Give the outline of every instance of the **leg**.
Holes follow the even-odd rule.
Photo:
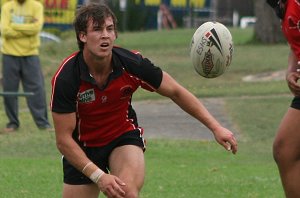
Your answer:
[[[34,120],[36,124],[39,128],[46,128],[50,127],[50,125],[48,121],[47,109],[45,92],[44,87],[44,78],[41,70],[40,61],[38,56],[30,56],[22,58],[22,79],[23,87],[24,91],[29,92],[33,92],[34,94],[33,96],[29,96],[25,99],[27,99],[27,103]]]
[[[139,193],[143,185],[145,172],[144,155],[143,151],[140,147],[133,145],[124,145],[114,149],[109,158],[109,165],[111,174],[118,176],[120,179],[126,183],[124,190],[126,194],[126,198],[139,198]]]
[[[20,76],[20,69],[18,63],[18,57],[11,56],[7,55],[3,55],[3,90],[6,91],[13,92],[17,92],[19,88]],[[18,128],[20,124],[19,122],[18,115],[18,97],[16,96],[4,96],[4,101],[5,111],[9,121],[6,127],[9,128]]]
[[[300,197],[300,190],[299,186],[300,182],[300,124],[299,120],[300,114],[300,110],[295,109],[293,108],[289,108],[281,123],[279,127],[278,133],[275,139],[273,146],[273,155],[279,169],[280,174],[282,183],[285,193],[287,197]]]
[[[64,184],[63,187],[63,198],[98,198],[99,194],[99,190],[97,186],[95,184],[81,185],[74,185]]]
[[[71,164],[70,164],[68,160],[63,156],[62,158],[63,170],[63,180],[64,180],[62,197],[65,198],[98,198],[100,192],[96,184],[95,184],[86,177]],[[102,154],[101,152],[100,155]]]

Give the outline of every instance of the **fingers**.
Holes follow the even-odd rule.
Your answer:
[[[238,149],[237,141],[236,140],[234,136],[233,135],[229,138],[228,138],[222,142],[223,147],[228,151],[230,151],[234,154],[236,154]]]
[[[119,184],[121,186],[125,186],[126,185],[122,180],[117,177],[115,179],[118,185]]]
[[[105,192],[103,192],[107,197],[120,198],[124,198],[125,196],[125,191],[123,190],[122,189],[119,185],[114,185],[116,186],[111,186],[108,188],[107,188]]]
[[[290,72],[292,73],[288,74],[287,79],[288,86],[291,91],[295,96],[299,96],[300,94],[300,84],[297,83],[298,79],[300,79],[300,69],[297,69],[297,72]]]
[[[227,129],[223,127],[221,127],[217,129],[219,130],[215,130],[214,133],[216,141],[221,145],[228,151],[230,151],[234,154],[236,154],[238,149],[237,142],[235,138],[233,133]]]
[[[232,142],[226,142],[227,147],[226,148],[227,150],[233,152],[231,153],[236,154],[238,149],[238,146],[236,141],[234,137],[233,137],[231,141]]]
[[[125,186],[125,184],[122,180],[117,177],[115,177],[115,179],[116,185],[112,186],[109,190],[111,195],[112,195],[111,197],[121,198],[125,197],[125,192],[121,187],[121,186]]]
[[[112,175],[106,174],[105,177],[102,177],[99,183],[99,187],[102,192],[108,197],[117,198],[124,198],[125,196],[125,191],[121,188],[126,185],[124,182],[117,177]]]

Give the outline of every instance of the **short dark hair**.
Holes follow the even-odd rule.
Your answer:
[[[77,41],[77,45],[78,43],[79,50],[83,50],[84,44],[80,39],[79,36],[81,32],[87,32],[87,25],[89,20],[91,19],[94,23],[99,24],[103,24],[105,20],[107,17],[111,17],[113,20],[115,32],[115,33],[117,37],[117,19],[113,12],[112,11],[106,4],[102,3],[90,3],[82,5],[78,8],[73,24],[75,30]]]

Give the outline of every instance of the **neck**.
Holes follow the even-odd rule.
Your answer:
[[[104,57],[100,57],[102,58],[95,56],[90,55],[92,54],[88,54],[84,53],[83,55],[86,63],[90,72],[93,76],[101,75],[109,73],[112,71],[112,64],[111,66],[112,59],[112,55],[111,55]]]
[[[111,61],[107,60],[88,60],[86,61],[90,75],[92,76],[96,83],[99,88],[102,88],[107,84],[110,73],[112,73],[113,70],[112,69]]]

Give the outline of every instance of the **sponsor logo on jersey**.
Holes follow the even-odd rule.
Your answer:
[[[95,94],[94,89],[90,89],[86,90],[82,92],[79,93],[79,102],[82,103],[87,103],[95,101]]]

